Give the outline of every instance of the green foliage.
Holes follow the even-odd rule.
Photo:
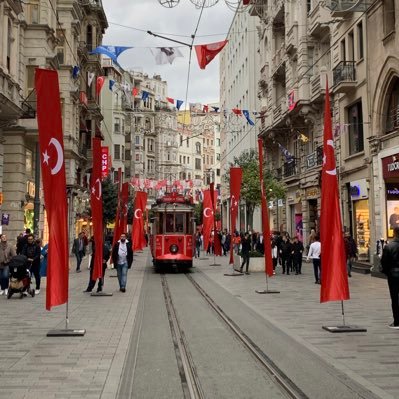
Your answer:
[[[105,226],[110,223],[114,222],[116,217],[117,206],[118,200],[118,185],[113,183],[110,176],[102,181],[103,210],[103,222]]]
[[[195,204],[194,213],[195,222],[197,226],[202,224],[203,210],[203,206],[202,202],[198,202],[200,203]]]
[[[261,206],[261,188],[259,182],[259,160],[257,151],[252,149],[242,152],[238,157],[234,157],[233,161],[229,166],[237,166],[241,167],[243,171],[243,175],[241,189],[241,199],[245,201],[248,212],[251,216],[256,206]],[[267,200],[281,199],[286,197],[286,188],[284,184],[273,176],[272,172],[268,170],[264,171],[264,176],[265,192]],[[225,173],[225,182],[229,184],[229,173]]]

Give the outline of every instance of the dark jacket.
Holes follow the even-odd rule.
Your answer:
[[[399,278],[399,238],[395,238],[389,244],[385,245],[381,259],[382,273],[386,274],[388,277],[392,277]]]
[[[287,258],[291,256],[292,255],[293,247],[289,240],[286,241],[282,240],[279,250],[280,252],[280,256],[284,258]]]
[[[351,237],[346,237],[344,238],[346,257],[347,259],[354,258],[357,256],[357,245],[355,240]]]
[[[29,259],[34,259],[31,263],[32,266],[39,266],[40,264],[41,249],[40,246],[35,243],[29,244],[29,243],[24,246],[24,247],[22,251],[22,255],[24,255]]]
[[[241,242],[241,252],[242,256],[249,256],[249,253],[251,249],[251,243],[250,239],[243,238]]]
[[[103,257],[102,255],[103,260],[103,264],[107,262],[110,258],[111,252],[107,244],[105,242],[103,245]],[[93,268],[94,266],[95,254],[95,245],[94,240],[91,240],[92,246],[92,251],[90,264],[90,268]]]
[[[300,241],[292,243],[292,247],[293,255],[294,259],[301,259],[304,249],[303,243]]]
[[[128,268],[132,268],[131,267],[133,260],[133,251],[131,245],[129,241],[126,241],[127,253],[127,258]],[[119,240],[118,242],[116,242],[112,250],[112,260],[114,265],[117,266],[118,262]]]

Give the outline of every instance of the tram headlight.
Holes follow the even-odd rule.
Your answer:
[[[172,254],[176,254],[178,251],[178,246],[176,244],[172,244],[170,247],[170,251]]]

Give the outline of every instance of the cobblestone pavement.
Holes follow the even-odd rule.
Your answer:
[[[221,267],[209,267],[214,262],[212,256],[207,260],[197,261],[197,267],[211,279],[237,297],[263,317],[318,355],[334,367],[382,398],[399,398],[399,331],[387,328],[392,319],[388,289],[386,280],[355,273],[349,280],[350,284],[351,300],[345,302],[346,323],[368,328],[366,333],[329,333],[322,329],[323,325],[342,325],[341,302],[319,303],[320,286],[314,284],[313,269],[311,263],[304,263],[302,275],[283,275],[279,266],[277,270],[277,275],[269,280],[269,289],[281,290],[281,294],[267,295],[258,295],[254,290],[266,288],[265,273],[254,273],[237,277],[228,277],[223,274],[232,270],[226,257],[217,258],[217,263],[221,263]]]
[[[82,292],[87,286],[88,270],[76,275],[72,266],[70,277],[70,328],[86,328],[85,337],[63,338],[47,338],[46,333],[51,329],[64,327],[65,307],[61,305],[50,312],[45,311],[45,278],[41,294],[34,298],[0,298],[1,323],[0,336],[0,398],[14,399],[91,398],[112,399],[116,396],[128,348],[147,260],[147,252],[136,254],[133,268],[129,271],[127,290],[125,294],[119,292],[116,278],[109,277],[114,271],[107,271],[104,290],[114,293],[112,297],[92,297]],[[319,286],[314,284],[311,264],[303,264],[303,275],[281,275],[281,270],[270,282],[270,288],[278,289],[282,293],[274,295],[258,295],[254,290],[266,288],[264,273],[254,273],[240,277],[227,277],[223,274],[229,270],[227,258],[217,259],[223,266],[211,268],[212,258],[195,262],[197,269],[284,332],[315,353],[328,363],[382,398],[399,398],[399,348],[398,344],[399,332],[386,327],[391,321],[390,303],[386,281],[354,273],[350,280],[351,300],[345,303],[347,323],[367,327],[368,333],[344,334],[332,334],[322,330],[321,325],[341,325],[340,303],[319,304]]]

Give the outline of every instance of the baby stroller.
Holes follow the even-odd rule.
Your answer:
[[[23,255],[15,255],[10,261],[9,266],[10,276],[8,293],[7,297],[9,300],[14,293],[19,294],[22,300],[23,296],[29,294],[33,297],[35,296],[35,290],[30,288],[31,280],[31,274],[28,267],[27,257]]]

